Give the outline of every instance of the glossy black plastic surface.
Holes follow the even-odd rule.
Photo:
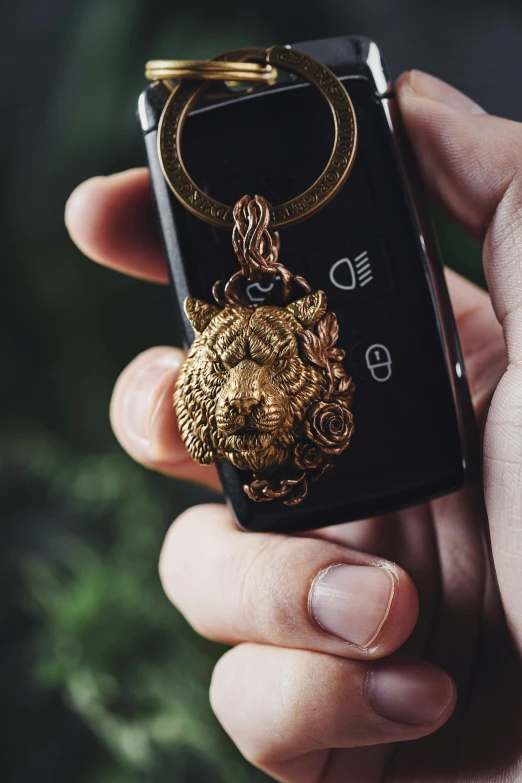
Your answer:
[[[324,289],[340,323],[339,346],[347,351],[346,363],[356,382],[354,413],[356,429],[351,446],[317,484],[311,484],[307,498],[295,508],[286,507],[279,501],[258,504],[248,499],[241,488],[249,476],[225,462],[218,465],[225,493],[241,526],[253,530],[302,530],[376,515],[457,489],[465,482],[463,435],[458,416],[460,406],[469,406],[462,362],[456,388],[452,384],[452,368],[443,345],[441,315],[435,303],[427,261],[399,166],[395,144],[382,102],[368,73],[338,55],[333,69],[346,76],[345,84],[355,106],[361,136],[355,167],[346,185],[334,201],[314,218],[281,232],[281,261],[293,271],[304,275],[313,287]],[[332,145],[332,120],[319,95],[309,85],[292,85],[199,108],[187,121],[183,141],[184,159],[193,179],[219,200],[232,204],[244,193],[262,194],[275,204],[300,193],[320,172]],[[178,314],[187,343],[193,336],[180,307],[187,294],[210,301],[214,280],[228,278],[237,268],[229,233],[204,224],[181,207],[170,192],[158,164],[155,130],[165,96],[161,88],[151,88],[141,97],[141,117],[166,251],[173,279]],[[258,302],[271,293],[255,285],[248,290],[252,300]]]

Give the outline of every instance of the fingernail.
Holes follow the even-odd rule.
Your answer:
[[[327,568],[315,578],[310,592],[309,605],[312,616],[323,629],[332,634],[361,647],[369,647],[375,640],[389,612],[394,591],[395,580],[389,570],[383,567],[338,564]]]
[[[485,114],[484,109],[463,93],[441,80],[429,74],[419,71],[414,70],[409,73],[409,78],[406,84],[406,88],[410,88],[416,94],[430,99],[443,104],[463,113],[476,114]]]
[[[435,722],[445,711],[454,698],[454,687],[452,681],[445,672],[427,663],[378,662],[371,665],[365,684],[365,696],[370,707],[376,712],[389,720],[410,724],[422,724]]]
[[[126,379],[125,391],[121,404],[121,421],[127,435],[133,442],[136,448],[145,459],[160,459],[158,443],[161,439],[161,435],[156,426],[157,414],[164,402],[165,394],[172,395],[175,373],[179,367],[180,363],[175,354],[170,352],[158,352],[158,355],[151,357],[147,363],[137,366],[130,378]]]

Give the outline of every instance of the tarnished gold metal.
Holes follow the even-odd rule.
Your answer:
[[[254,501],[268,501],[280,498],[286,505],[296,505],[306,496],[309,480],[318,480],[332,465],[332,458],[342,453],[349,445],[353,430],[352,405],[355,385],[343,368],[344,352],[336,347],[338,328],[336,315],[328,311],[326,296],[322,291],[312,292],[304,279],[294,275],[279,262],[279,237],[270,221],[270,207],[263,198],[245,196],[236,204],[233,243],[241,268],[225,285],[218,282],[214,288],[215,305],[189,297],[185,302],[185,312],[195,332],[195,338],[178,377],[174,399],[180,433],[191,457],[200,464],[209,464],[218,459],[227,459],[240,469],[253,472],[252,480],[243,486],[247,496]],[[283,305],[250,305],[241,286],[254,280],[275,280],[280,277]],[[297,291],[306,294],[291,300]]]
[[[325,206],[334,197],[345,182],[353,166],[357,147],[357,127],[354,109],[349,96],[343,85],[327,67],[310,57],[291,48],[275,46],[267,49],[248,49],[232,51],[213,59],[212,63],[244,60],[281,69],[305,78],[318,89],[329,105],[334,121],[334,145],[329,159],[323,172],[313,184],[301,195],[271,209],[271,225],[275,229],[294,224],[312,215]],[[181,152],[181,137],[186,118],[210,85],[201,73],[198,81],[183,80],[174,88],[161,117],[158,136],[158,152],[163,171],[169,186],[180,201],[189,211],[209,223],[222,228],[234,228],[233,208],[210,197],[192,180],[184,165]]]
[[[146,63],[145,70],[145,77],[152,81],[193,79],[215,80],[231,82],[252,82],[273,84],[277,78],[277,69],[270,65],[264,65],[253,62],[234,62],[211,60],[204,61],[186,60],[151,60]]]

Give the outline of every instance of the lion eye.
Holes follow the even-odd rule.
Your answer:
[[[273,366],[274,369],[279,370],[284,369],[288,364],[289,360],[286,358],[279,358],[274,361]]]
[[[227,369],[224,363],[220,360],[215,360],[213,363],[213,368],[217,375],[222,375],[226,374],[227,370]]]

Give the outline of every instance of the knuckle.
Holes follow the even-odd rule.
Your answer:
[[[269,611],[267,604],[267,592],[269,591],[272,542],[270,536],[257,541],[255,546],[247,545],[237,549],[230,564],[231,588],[235,595],[239,611],[237,618],[242,627],[243,632],[252,630],[257,628],[257,635],[263,635],[262,631],[266,623],[266,616]]]
[[[298,739],[299,746],[308,752],[334,746],[342,740],[352,742],[352,724],[354,715],[358,714],[360,726],[364,725],[364,712],[357,694],[361,688],[367,664],[355,662],[325,654],[310,654],[305,650],[287,661],[288,666],[280,693],[281,735],[292,736]]]
[[[308,753],[327,748],[339,738],[339,726],[343,724],[343,714],[347,712],[346,693],[346,668],[344,662],[313,655],[305,651],[295,651],[287,660],[282,672],[278,687],[271,694],[270,719],[277,718],[277,732],[269,733],[260,730],[256,722],[248,736],[242,738],[241,750],[251,763],[263,767],[280,762],[288,758],[289,747],[294,747],[300,753]],[[324,666],[328,675],[323,675],[321,670]]]
[[[270,567],[271,561],[271,553],[273,549],[273,543],[271,537],[267,537],[257,541],[254,547],[248,545],[240,550],[237,551],[236,555],[235,572],[242,596],[245,598],[247,593],[252,592],[256,593],[260,590],[264,590],[264,585],[266,581],[265,576]]]
[[[262,768],[288,759],[289,753],[300,754],[333,747],[351,732],[350,725],[354,711],[360,709],[357,699],[353,700],[353,682],[347,686],[351,679],[349,663],[333,656],[313,654],[303,650],[278,651],[268,648],[260,655],[256,645],[242,644],[226,653],[215,666],[210,689],[210,703],[216,716],[244,756],[253,764]],[[359,679],[364,676],[365,666],[356,666]]]
[[[296,598],[288,577],[293,571],[295,560],[294,556],[298,543],[293,539],[267,535],[253,547],[249,546],[237,553],[236,561],[233,565],[234,581],[241,611],[240,616],[243,629],[248,628],[257,640],[268,640],[274,644],[302,623],[301,613],[296,609]]]

